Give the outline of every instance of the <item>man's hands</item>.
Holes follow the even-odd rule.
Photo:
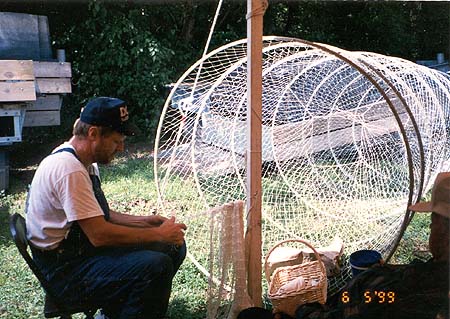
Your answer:
[[[145,222],[147,226],[154,227],[160,226],[163,222],[167,220],[167,218],[160,215],[149,215],[151,216],[146,216],[144,222]]]
[[[158,241],[164,242],[169,244],[182,245],[184,242],[184,232],[187,228],[185,224],[175,222],[175,216],[169,219],[160,215],[139,216],[133,215],[123,214],[110,210],[110,222],[106,222],[103,216],[96,217],[78,221],[83,230],[86,234],[91,242],[94,246],[123,245],[143,244]],[[123,226],[128,227],[134,227],[132,231],[128,228],[123,228]],[[116,227],[110,228],[114,225],[122,227]],[[106,231],[102,235],[102,229]]]
[[[175,217],[171,217],[170,219],[165,219],[159,227],[157,228],[159,232],[161,237],[161,241],[172,244],[175,244],[181,246],[184,241],[184,232],[187,228],[186,224],[180,223],[175,223]]]

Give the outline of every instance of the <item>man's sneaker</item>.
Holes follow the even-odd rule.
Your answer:
[[[94,319],[108,319],[108,317],[102,313],[102,311],[98,312],[94,317]]]

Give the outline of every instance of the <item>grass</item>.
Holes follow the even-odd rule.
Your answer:
[[[0,270],[0,318],[16,319],[29,318],[43,318],[43,293],[38,282],[19,255],[17,250],[10,238],[8,224],[9,215],[17,212],[23,213],[26,194],[26,186],[31,181],[32,173],[43,155],[30,160],[26,164],[15,160],[14,169],[11,173],[10,188],[7,193],[0,194],[0,257],[1,263]],[[111,208],[136,214],[148,213],[157,208],[157,201],[156,190],[153,179],[153,164],[150,154],[150,147],[140,147],[125,153],[114,161],[110,167],[101,169],[104,191],[109,201]],[[189,260],[186,260],[175,279],[168,316],[173,319],[194,319],[206,317],[206,297],[207,283],[204,277]],[[426,257],[429,218],[428,214],[421,214],[416,216],[408,228],[392,261],[396,263],[406,263],[416,257]],[[181,211],[188,211],[198,203],[186,202],[196,190],[182,186],[184,181],[180,181],[180,185],[166,198],[174,210]],[[189,225],[189,221],[185,221]]]
[[[44,295],[37,280],[31,272],[25,262],[20,256],[10,237],[8,225],[9,214],[23,213],[26,194],[26,186],[31,180],[31,175],[24,177],[25,168],[11,170],[10,188],[7,193],[0,194],[0,258],[1,262],[0,283],[0,318],[16,319],[31,318],[43,318],[43,305]],[[150,212],[156,208],[156,191],[153,179],[153,164],[147,151],[138,151],[119,158],[108,168],[101,168],[101,173],[104,191],[109,201],[111,208],[136,214]],[[202,275],[197,270],[193,264],[186,260],[177,276],[175,277],[171,303],[168,315],[174,319],[193,319],[206,318],[206,295],[207,283]],[[74,318],[84,318],[81,314]],[[33,165],[31,170],[37,166]]]

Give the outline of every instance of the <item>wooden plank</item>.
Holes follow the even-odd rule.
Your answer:
[[[36,100],[35,85],[34,81],[24,81],[20,82],[0,82],[0,102],[24,101],[32,101]]]
[[[49,62],[33,61],[34,69],[34,74],[36,78],[71,78],[72,76],[71,68],[71,64],[67,62]]]
[[[0,81],[11,80],[34,80],[33,61],[29,60],[0,60]]]
[[[61,109],[62,99],[59,95],[47,95],[43,96],[38,96],[36,100],[36,101],[31,102],[27,103],[26,111],[30,111],[51,110],[59,110]]]
[[[25,112],[24,127],[45,126],[49,126],[60,125],[60,112],[58,111],[29,111]]]
[[[60,94],[65,93],[70,93],[72,92],[71,87],[71,79],[69,78],[36,78],[36,92],[41,94],[52,93],[56,93]]]
[[[18,110],[16,109],[26,108],[27,104],[27,103],[31,103],[26,101],[20,102],[20,101],[18,102],[4,102],[0,103],[0,114],[2,110]]]
[[[262,245],[261,222],[262,200],[262,182],[261,178],[262,164],[261,144],[262,142],[262,127],[261,123],[262,115],[262,53],[263,31],[263,18],[265,7],[262,0],[247,0],[248,15],[247,24],[247,55],[248,59],[247,70],[247,98],[248,102],[247,109],[247,125],[248,131],[247,140],[247,174],[246,178],[247,186],[247,215],[248,223],[245,237],[248,260],[247,276],[248,292],[254,306],[262,307],[262,288],[261,284],[262,268]]]

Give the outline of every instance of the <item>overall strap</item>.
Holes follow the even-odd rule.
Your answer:
[[[104,218],[109,221],[110,215],[110,208],[103,191],[101,187],[101,182],[98,175],[93,174],[88,175],[90,176],[92,182],[94,194],[99,204],[102,209],[104,214]]]
[[[104,194],[102,189],[101,188],[101,184],[100,180],[98,176],[94,174],[89,174],[93,187],[94,194],[104,214],[105,220],[109,220],[110,216],[110,212],[109,205]],[[81,162],[80,158],[78,156],[73,148],[68,147],[64,147],[52,153],[51,155],[58,153],[64,152],[68,152],[72,154]]]
[[[80,158],[78,156],[73,148],[67,147],[63,147],[65,148],[62,148],[50,154],[52,155],[58,153],[64,152],[68,152],[74,155],[77,159],[78,160],[81,162]]]

